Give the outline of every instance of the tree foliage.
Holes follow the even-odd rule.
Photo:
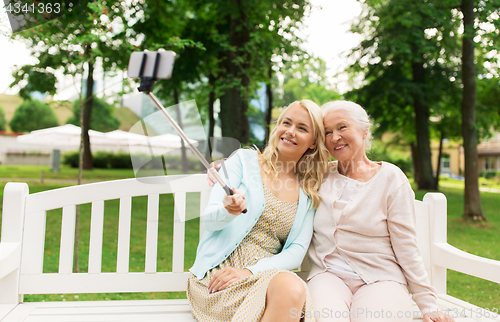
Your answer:
[[[283,80],[281,85],[276,77],[276,83],[277,93],[275,101],[275,106],[280,107],[288,106],[292,102],[303,99],[309,99],[320,105],[330,101],[340,99],[340,94],[332,89],[326,75],[326,62],[319,58],[311,56],[305,52],[297,61],[286,62],[286,67],[282,69]]]
[[[48,104],[35,100],[26,100],[18,107],[17,107],[9,124],[12,130],[16,132],[30,132],[36,130],[58,126],[58,121],[56,115]]]
[[[209,1],[189,0],[180,2],[159,3],[154,1],[145,1],[144,14],[134,26],[135,32],[144,35],[140,48],[153,48],[172,35],[191,40],[200,46],[192,47],[169,47],[178,53],[172,79],[160,82],[157,88],[158,96],[171,103],[174,97],[182,98],[193,94],[190,90],[196,86],[198,93],[203,93],[204,99],[200,98],[202,112],[210,118],[213,113],[213,103],[219,97],[221,105],[220,118],[223,136],[236,138],[243,143],[249,142],[249,103],[262,82],[271,83],[269,72],[274,64],[275,70],[279,69],[278,62],[272,62],[273,57],[280,57],[277,61],[289,59],[298,49],[299,40],[294,33],[310,2],[304,0],[284,0],[280,1],[260,0],[251,3],[239,0],[231,1],[214,0]]]
[[[364,14],[357,23],[353,24],[352,31],[366,35],[364,40],[351,54],[357,61],[350,67],[351,73],[356,76],[361,73],[364,78],[362,86],[345,95],[364,106],[375,120],[378,132],[391,131],[401,133],[404,142],[412,146],[415,179],[420,189],[437,189],[437,182],[434,178],[431,165],[430,142],[431,129],[437,127],[429,121],[430,117],[441,118],[457,106],[446,105],[451,102],[458,103],[456,98],[459,94],[459,85],[452,80],[458,78],[459,70],[456,61],[460,49],[458,41],[452,34],[457,30],[460,22],[449,10],[441,8],[434,1],[416,2],[408,0],[397,1],[393,0],[381,1],[365,1]]]
[[[97,131],[103,132],[107,132],[115,130],[119,128],[120,124],[119,120],[114,116],[115,107],[107,103],[103,100],[98,98],[93,98],[93,111],[90,122],[90,129]],[[68,124],[72,124],[78,126],[80,125],[80,104],[79,100],[75,100],[72,106],[73,114],[66,122]]]
[[[421,2],[385,0],[368,0],[362,17],[353,25],[352,30],[364,34],[366,38],[351,54],[357,59],[350,69],[352,75],[362,74],[364,78],[363,85],[345,96],[359,102],[366,107],[375,119],[379,131],[401,132],[405,142],[411,143],[415,170],[415,179],[420,188],[428,188],[425,177],[431,178],[432,170],[430,166],[429,141],[431,134],[439,138],[463,138],[466,163],[465,170],[466,183],[464,216],[475,211],[477,219],[481,217],[479,192],[477,188],[477,143],[491,134],[491,129],[499,124],[498,105],[488,99],[489,95],[495,95],[498,84],[498,53],[500,1],[450,0],[429,0]],[[460,132],[458,125],[463,124]]]
[[[89,170],[92,166],[90,144],[88,133],[90,119],[92,112],[93,86],[94,78],[93,73],[96,65],[99,61],[104,71],[126,67],[132,49],[131,40],[127,36],[128,11],[138,3],[133,2],[84,0],[76,2],[64,8],[65,14],[54,20],[13,35],[14,38],[25,40],[28,46],[33,49],[33,54],[38,60],[37,64],[21,66],[13,75],[15,79],[11,86],[19,85],[23,87],[19,93],[26,98],[30,92],[35,90],[52,94],[56,92],[56,79],[54,75],[55,70],[60,70],[63,74],[74,76],[75,83],[87,78],[87,95],[83,98],[79,92],[82,103],[82,123],[81,121],[83,144],[83,167]],[[74,88],[82,88],[78,84]]]

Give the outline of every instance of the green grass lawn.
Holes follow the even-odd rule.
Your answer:
[[[44,173],[44,178],[47,179],[74,180],[74,184],[77,184],[78,173],[78,169],[63,165],[61,167],[57,174],[50,170],[50,166],[22,165],[0,165],[0,178],[17,178],[22,179],[27,178],[36,179],[40,179],[43,171]],[[134,178],[134,173],[133,169],[94,169],[90,170],[84,170],[82,176],[83,180],[101,181],[110,180],[130,178]]]
[[[481,192],[483,211],[489,222],[482,224],[467,223],[462,220],[463,208],[463,188],[442,187],[441,191],[446,195],[448,202],[448,243],[469,253],[500,260],[500,245],[498,235],[500,224],[500,214],[498,206],[500,202],[500,194]],[[448,294],[490,310],[500,307],[500,285],[448,270]],[[147,201],[145,197],[135,197],[132,206],[132,225],[130,271],[144,271],[146,224],[146,209]],[[173,199],[172,195],[162,195],[160,201],[158,264],[158,271],[167,271],[171,269]],[[105,222],[103,246],[103,272],[116,272],[118,200],[105,201]],[[25,295],[25,301],[89,300],[185,298],[185,292],[178,293],[102,294],[36,295]],[[61,208],[47,212],[47,226],[44,262],[44,272],[57,272],[61,219],[62,213]],[[20,182],[25,178],[38,178],[41,170],[51,172],[47,167],[23,166],[0,166],[0,199],[3,199],[3,188],[6,182],[1,177],[18,178]],[[86,204],[81,207],[79,268],[82,273],[87,271],[88,245],[90,226],[90,205]],[[185,269],[189,268],[194,261],[197,242],[199,220],[188,220],[186,225]],[[133,170],[107,170],[97,169],[83,173],[86,180],[108,180],[133,177]],[[59,188],[77,183],[59,182],[51,182],[41,183],[36,180],[29,183],[31,193]],[[199,207],[198,194],[188,194],[187,212],[197,213]],[[77,169],[63,168],[57,178],[76,179]],[[425,191],[416,191],[416,198],[422,200]]]
[[[479,177],[479,187],[482,188],[488,188],[500,190],[500,182],[495,178],[487,179],[483,177]],[[464,181],[455,180],[448,177],[441,176],[440,181],[440,185],[444,187],[452,187],[463,188],[464,186]]]

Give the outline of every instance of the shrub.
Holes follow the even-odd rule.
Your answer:
[[[109,160],[112,153],[104,151],[100,151],[93,153],[92,157],[93,161],[93,163],[92,163],[94,168],[108,168],[109,166]]]
[[[132,169],[133,167],[131,157],[129,154],[125,153],[120,153],[114,154],[110,153],[108,161],[109,161],[109,167],[115,169]]]
[[[9,124],[12,130],[16,132],[30,132],[35,130],[59,126],[58,121],[55,114],[48,104],[35,100],[27,100],[22,103],[15,111],[14,115]]]
[[[116,153],[105,151],[98,151],[93,154],[93,168],[104,168],[127,169],[132,169],[133,167],[131,157],[128,153]],[[79,155],[78,151],[72,151],[64,154],[62,163],[71,167],[76,168],[78,167],[79,159]],[[134,155],[134,158],[146,158],[146,155]]]
[[[413,168],[412,159],[411,161],[411,156],[406,157],[400,156],[394,156],[389,153],[387,148],[382,150],[375,147],[371,147],[373,148],[369,151],[367,153],[368,158],[373,161],[384,161],[389,162],[399,167],[407,176],[412,174]]]
[[[482,170],[479,172],[479,176],[487,179],[491,179],[499,175],[500,175],[500,171],[494,170]]]
[[[79,155],[78,151],[73,151],[63,154],[62,159],[62,164],[67,165],[73,168],[78,168],[79,160]]]
[[[105,151],[98,151],[93,154],[93,168],[100,168],[125,169],[133,169],[132,157],[140,163],[144,163],[143,170],[156,169],[163,169],[163,159],[167,170],[181,169],[181,156],[176,155],[156,156],[152,161],[150,156],[146,154],[137,154],[131,155],[122,152],[116,153]],[[63,154],[63,164],[68,165],[74,168],[78,168],[78,151],[74,151]],[[202,165],[196,157],[187,157],[188,170],[198,172],[202,171]]]

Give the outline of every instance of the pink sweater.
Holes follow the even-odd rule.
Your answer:
[[[337,172],[337,162],[333,162],[330,168],[329,174],[321,186],[320,191],[322,201],[317,210],[314,221],[314,233],[308,253],[311,261],[311,269],[308,279],[325,270],[324,257],[336,249],[346,261],[367,284],[385,280],[395,281],[409,286],[413,299],[424,314],[431,310],[437,310],[437,296],[434,288],[430,285],[420,252],[417,246],[415,224],[414,193],[404,173],[395,165],[384,162],[374,177],[364,184],[343,210],[337,226],[332,215],[334,201],[339,199],[348,180]]]

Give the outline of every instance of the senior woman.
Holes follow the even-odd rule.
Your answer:
[[[336,160],[330,164],[329,171],[319,190],[322,200],[316,212],[314,223],[314,233],[308,254],[311,260],[311,268],[308,283],[315,309],[314,313],[318,322],[331,321],[411,321],[414,315],[408,291],[409,286],[412,297],[424,315],[424,321],[454,321],[438,310],[436,293],[429,282],[416,241],[414,201],[414,193],[404,173],[396,166],[386,162],[376,162],[369,160],[365,152],[371,146],[370,121],[366,112],[360,105],[346,101],[335,101],[322,105],[327,149]]]

